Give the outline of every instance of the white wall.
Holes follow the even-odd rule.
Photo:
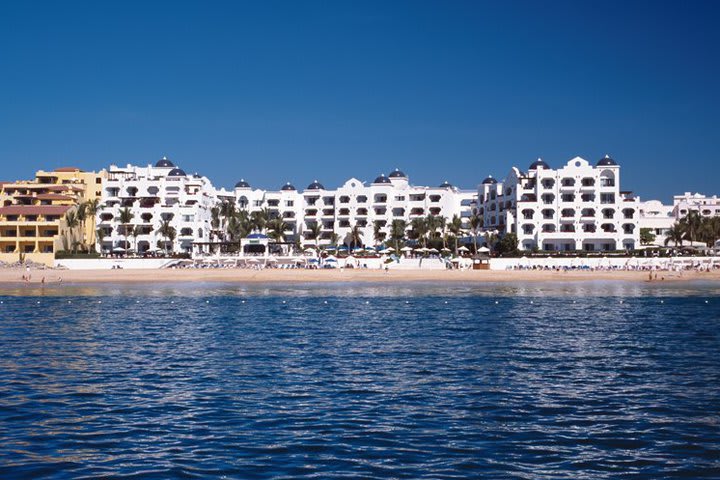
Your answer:
[[[176,259],[107,259],[104,258],[100,259],[69,259],[55,260],[55,267],[64,267],[70,270],[104,270],[120,267],[124,269],[159,269],[169,263],[177,261]]]

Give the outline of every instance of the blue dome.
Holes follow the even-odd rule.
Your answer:
[[[453,187],[449,182],[445,181],[443,183],[439,185],[439,188],[451,188]]]
[[[376,178],[373,182],[373,184],[390,184],[391,182],[388,177],[387,177],[383,174],[382,174]]]
[[[174,165],[167,157],[163,156],[160,160],[156,162],[155,167],[158,168],[172,168],[175,166]]]
[[[236,183],[235,188],[250,188],[250,184],[243,179],[240,180],[240,181]]]
[[[326,188],[316,180],[314,182],[309,185],[308,184],[307,190],[323,190]]]
[[[394,171],[389,174],[389,177],[392,178],[407,178],[407,177],[403,172],[396,168]]]
[[[483,180],[482,183],[483,184],[497,184],[497,180],[492,177],[493,176],[489,176]]]
[[[541,167],[545,169],[550,169],[551,167],[545,162],[540,158],[537,159],[539,160],[537,160],[530,165],[529,170],[535,170],[539,167]]]
[[[269,238],[268,236],[261,233],[251,233],[253,234],[249,234],[246,238],[251,239],[265,239]]]
[[[280,188],[282,189],[280,190],[287,191],[294,191],[297,189],[289,182],[288,182]]]
[[[178,168],[174,168],[168,173],[168,177],[182,177],[186,176],[186,174],[182,169]]]
[[[616,166],[618,165],[612,158],[607,155],[605,155],[605,157],[601,159],[597,162],[596,166]]]

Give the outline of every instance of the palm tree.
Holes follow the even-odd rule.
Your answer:
[[[485,232],[485,237],[487,246],[490,250],[492,254],[492,252],[498,240],[498,237],[496,232],[495,231]]]
[[[394,241],[395,247],[396,252],[399,252],[399,242],[404,241],[405,237],[406,227],[407,226],[405,221],[401,219],[397,219],[392,221],[390,231],[390,238]]]
[[[691,211],[679,222],[682,224],[686,234],[686,239],[690,240],[691,244],[694,243],[701,228],[702,222],[702,218],[697,211]]]
[[[85,224],[86,214],[87,216],[86,208],[86,204],[87,203],[83,202],[78,205],[76,211],[76,216],[80,229],[80,235],[77,242],[81,245],[85,245],[84,238]]]
[[[356,248],[357,246],[362,245],[362,233],[360,227],[356,224],[349,230],[349,236],[352,248]]]
[[[315,243],[316,249],[319,245],[319,238],[322,232],[322,225],[318,222],[314,222],[310,224],[309,223],[307,231],[311,240],[315,239]]]
[[[219,204],[211,208],[211,228],[216,237],[219,237],[219,232],[221,223],[220,216],[221,208]]]
[[[720,217],[714,217],[710,218],[703,218],[702,223],[700,229],[700,236],[701,240],[705,242],[708,247],[712,247],[718,238],[720,238]]]
[[[74,253],[76,250],[76,246],[74,230],[77,228],[80,223],[79,219],[75,211],[71,210],[71,211],[67,212],[65,218],[66,223],[69,232],[71,243],[72,248]]]
[[[120,225],[122,228],[125,239],[125,247],[129,246],[128,239],[130,224],[134,217],[134,215],[127,206],[123,209],[119,211],[119,217]]]
[[[458,251],[458,236],[463,232],[462,225],[462,219],[458,215],[454,215],[450,223],[448,228],[450,232],[454,235],[455,239],[455,254],[457,257]]]
[[[674,246],[682,246],[685,235],[684,228],[682,224],[678,222],[673,225],[666,233],[665,245],[667,246],[671,241],[674,243]]]
[[[373,238],[377,246],[378,245],[380,244],[384,241],[386,233],[382,231],[382,225],[380,221],[375,221],[373,225]]]
[[[423,247],[425,244],[425,236],[428,231],[427,221],[423,218],[414,218],[411,222],[411,226],[412,238],[417,240],[422,243]]]
[[[85,220],[90,219],[92,222],[92,228],[90,228],[91,233],[91,237],[88,242],[88,245],[95,245],[96,223],[96,216],[101,207],[100,206],[100,201],[97,197],[96,199],[89,200],[85,202]]]
[[[250,222],[254,231],[263,232],[266,228],[267,223],[269,219],[269,215],[267,209],[263,209],[255,211],[250,214]]]
[[[233,217],[236,213],[235,203],[227,201],[223,201],[219,207],[219,215],[222,219],[220,227],[224,228],[231,217]]]
[[[479,230],[482,225],[482,217],[476,214],[472,214],[469,219],[470,228],[473,236],[473,241],[475,253],[477,253],[478,246],[477,243],[477,238]]]
[[[103,254],[103,242],[106,235],[106,231],[102,228],[98,228],[95,232],[96,240],[99,245],[99,253]]]
[[[285,232],[288,228],[288,226],[280,216],[271,220],[267,224],[268,234],[271,238],[277,242],[282,242],[285,237]]]
[[[168,240],[165,243],[166,251],[169,255],[171,249],[173,251],[173,242],[176,237],[176,230],[171,224],[170,220],[162,220],[158,232]],[[167,248],[169,244],[170,248]]]
[[[138,236],[142,234],[142,229],[140,225],[135,225],[131,230],[131,235],[134,239],[134,249],[137,254],[138,252]]]

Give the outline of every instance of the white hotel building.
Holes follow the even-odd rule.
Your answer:
[[[684,218],[689,212],[694,211],[698,213],[701,217],[711,217],[720,216],[720,199],[715,194],[712,197],[697,193],[686,192],[681,195],[675,195],[673,198],[673,212],[677,220]]]
[[[177,232],[172,251],[190,253],[209,250],[211,226],[211,208],[222,202],[234,202],[237,209],[252,212],[267,209],[270,217],[282,217],[287,226],[285,241],[292,242],[299,237],[303,245],[330,245],[335,234],[339,243],[346,242],[351,229],[357,225],[360,229],[363,244],[374,245],[383,240],[375,238],[375,224],[379,224],[381,237],[387,240],[393,220],[405,220],[409,229],[411,220],[431,215],[444,217],[449,221],[455,214],[461,218],[466,229],[476,198],[476,191],[459,189],[445,182],[437,187],[412,186],[406,175],[397,169],[387,176],[381,175],[368,185],[353,177],[336,189],[327,189],[316,180],[301,192],[288,182],[276,191],[254,189],[244,180],[239,181],[232,191],[214,188],[208,178],[197,175],[188,175],[165,157],[153,166],[141,167],[129,165],[122,167],[111,165],[103,187],[100,208],[97,216],[98,228],[104,229],[103,252],[130,248],[142,253],[164,247],[167,240],[158,230],[162,221],[168,219]],[[133,214],[132,225],[139,233],[126,239],[120,220],[120,211],[127,207]],[[321,233],[317,241],[307,232],[313,224],[321,225]]]
[[[207,242],[209,238],[211,214],[210,209],[216,202],[213,187],[209,180],[196,174],[188,175],[164,157],[153,166],[141,167],[129,165],[125,167],[110,166],[104,183],[96,221],[98,228],[104,231],[102,250],[106,252],[132,249],[141,253],[165,248],[167,240],[160,232],[160,226],[163,220],[169,220],[176,232],[172,250],[176,252],[192,252],[194,242]],[[126,236],[120,220],[120,211],[127,207],[133,215],[130,225],[138,234]]]
[[[308,231],[313,224],[320,224],[321,230],[317,245],[331,245],[333,234],[337,235],[339,243],[346,242],[351,229],[356,225],[360,228],[363,244],[374,245],[388,238],[393,220],[404,220],[409,230],[412,219],[431,215],[444,217],[449,221],[455,214],[460,217],[466,227],[474,205],[476,194],[475,190],[461,190],[445,182],[437,187],[416,186],[410,185],[407,175],[397,169],[386,176],[381,174],[369,185],[353,177],[336,189],[327,189],[317,179],[301,192],[288,182],[278,191],[270,191],[252,188],[244,179],[237,183],[234,190],[234,196],[237,208],[251,212],[265,208],[274,216],[281,216],[287,225],[286,239],[291,242],[298,234],[303,245],[316,245],[316,240],[311,238]],[[374,229],[376,222],[380,227],[381,239],[376,239]],[[227,198],[228,192],[223,191],[218,198]]]
[[[504,233],[517,233],[520,250],[568,251],[572,250],[599,251],[625,250],[639,248],[638,207],[640,201],[627,192],[620,190],[620,168],[614,160],[606,156],[593,165],[581,157],[575,157],[558,169],[554,169],[540,159],[531,164],[526,173],[515,167],[501,183],[490,177],[486,178],[478,188],[478,213],[483,219],[483,230]]]

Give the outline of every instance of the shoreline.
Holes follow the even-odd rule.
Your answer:
[[[197,270],[189,269],[137,270],[126,269],[112,270],[32,270],[30,282],[21,280],[26,271],[20,269],[1,269],[0,274],[0,286],[37,285],[45,285],[103,283],[198,283],[211,282],[234,283],[286,283],[290,284],[309,283],[416,283],[439,282],[464,283],[556,282],[615,281],[653,283],[681,282],[701,280],[706,281],[720,281],[720,270],[707,272],[687,271],[680,272],[657,271],[657,279],[649,280],[649,271],[594,271],[498,270],[393,270],[387,272],[380,270],[355,269],[287,270],[269,269],[259,270],[237,269]]]

